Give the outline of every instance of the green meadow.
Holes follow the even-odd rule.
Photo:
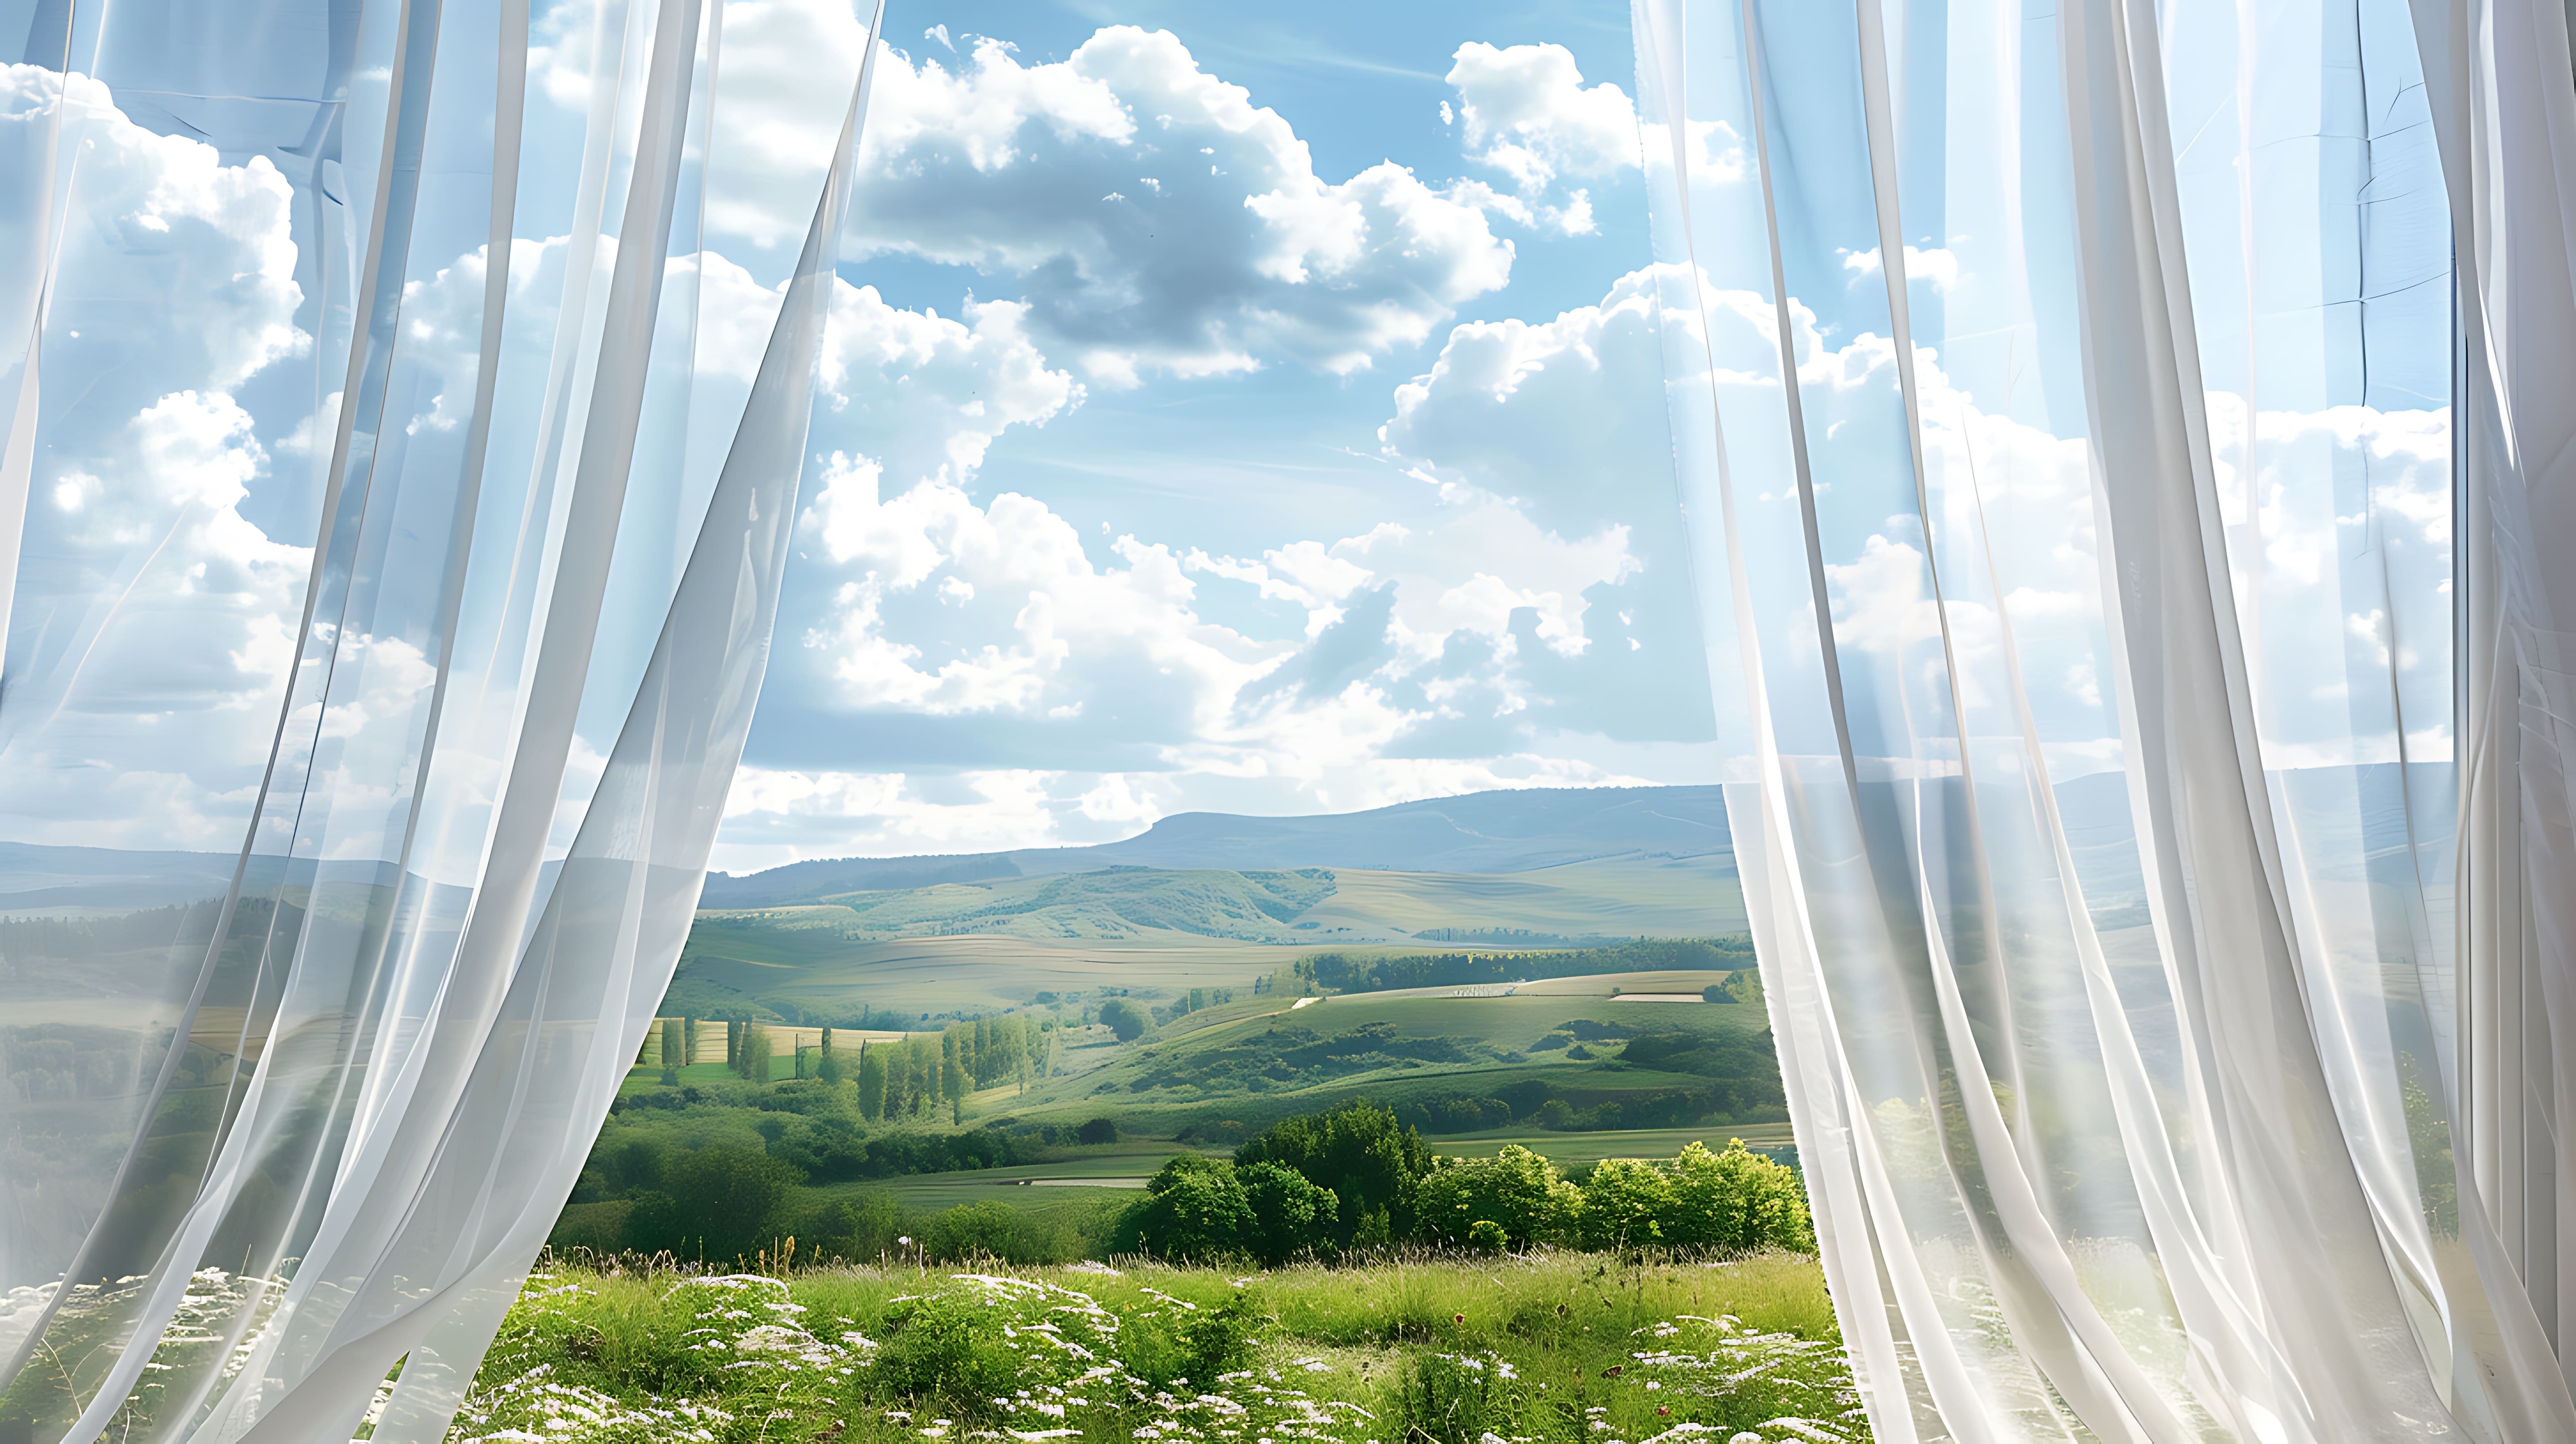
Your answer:
[[[732,1277],[555,1261],[531,1279],[477,1376],[451,1438],[467,1441],[834,1441],[1219,1439],[1637,1444],[1678,1439],[1845,1444],[1870,1438],[1814,1260],[1776,1252],[1716,1261],[1549,1252],[1490,1258],[1398,1257],[1347,1267],[1302,1266],[1258,1273],[1129,1261],[1059,1267],[837,1266]]]

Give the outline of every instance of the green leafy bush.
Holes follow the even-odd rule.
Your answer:
[[[1239,1288],[1216,1306],[1183,1312],[1176,1330],[1182,1377],[1205,1389],[1217,1385],[1225,1376],[1253,1367],[1257,1351],[1256,1331],[1268,1321],[1251,1291]]]
[[[1817,1241],[1801,1180],[1795,1171],[1747,1149],[1741,1140],[1730,1140],[1725,1150],[1714,1152],[1694,1141],[1671,1164],[1674,1204],[1664,1231],[1667,1245],[1728,1252],[1775,1248],[1814,1253]]]
[[[1331,1190],[1322,1188],[1295,1172],[1272,1163],[1255,1163],[1233,1168],[1254,1221],[1254,1231],[1248,1240],[1250,1253],[1267,1267],[1333,1250],[1338,1229],[1338,1198]]]
[[[1696,1141],[1667,1163],[1607,1159],[1595,1168],[1582,1187],[1577,1234],[1583,1247],[1602,1250],[1634,1250],[1657,1246],[1703,1252],[1740,1253],[1766,1248],[1812,1253],[1816,1242],[1800,1179],[1794,1171],[1748,1150],[1734,1139],[1724,1151],[1712,1151]]]
[[[968,1263],[990,1260],[1019,1265],[1071,1262],[1083,1254],[1085,1239],[1062,1219],[1038,1217],[1002,1201],[986,1201],[955,1206],[933,1217],[922,1232],[924,1257],[937,1262]]]
[[[812,1257],[819,1259],[839,1258],[861,1262],[873,1261],[892,1254],[903,1231],[898,1206],[890,1195],[872,1190],[851,1198],[836,1199],[806,1213],[795,1234],[807,1242]]]
[[[1414,1188],[1433,1166],[1432,1156],[1415,1129],[1400,1122],[1393,1112],[1357,1098],[1323,1113],[1285,1119],[1239,1146],[1234,1155],[1237,1166],[1275,1163],[1336,1194],[1339,1207],[1334,1237],[1344,1247],[1359,1244],[1368,1219],[1375,1215],[1381,1236],[1366,1243],[1411,1236],[1415,1226]]]
[[[1111,1232],[1111,1250],[1188,1261],[1229,1259],[1247,1254],[1258,1226],[1242,1183],[1231,1163],[1195,1154],[1181,1154],[1168,1161],[1147,1183],[1147,1197],[1126,1208]]]
[[[1423,1232],[1434,1241],[1456,1245],[1468,1243],[1470,1230],[1479,1221],[1491,1221],[1501,1228],[1509,1246],[1563,1242],[1571,1236],[1580,1212],[1581,1194],[1549,1161],[1520,1145],[1508,1145],[1492,1159],[1445,1159],[1416,1186],[1417,1206]]]
[[[1672,1218],[1677,1202],[1668,1172],[1650,1163],[1612,1158],[1599,1163],[1584,1181],[1578,1231],[1583,1247],[1599,1250],[1631,1250],[1665,1243],[1664,1225]]]
[[[757,1150],[717,1145],[664,1158],[662,1187],[634,1194],[625,1229],[633,1247],[648,1251],[666,1249],[679,1256],[721,1260],[751,1257],[793,1228],[783,1208],[803,1176],[792,1166]]]
[[[1238,1168],[1228,1161],[1187,1153],[1169,1160],[1147,1184],[1147,1196],[1128,1206],[1111,1226],[1110,1250],[1193,1262],[1243,1258],[1269,1267],[1335,1251],[1339,1206],[1336,1194],[1277,1164],[1262,1162]]]

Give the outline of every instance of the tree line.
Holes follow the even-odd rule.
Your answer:
[[[558,1229],[556,1243],[719,1260],[753,1253],[793,1234],[818,1256],[869,1259],[898,1250],[903,1235],[943,1260],[987,1254],[1026,1264],[1128,1253],[1194,1262],[1340,1261],[1398,1246],[1484,1253],[1542,1245],[1621,1251],[1657,1249],[1718,1253],[1773,1247],[1812,1252],[1814,1235],[1798,1174],[1735,1143],[1714,1151],[1695,1143],[1670,1160],[1605,1162],[1570,1175],[1530,1149],[1510,1145],[1494,1158],[1441,1157],[1392,1110],[1355,1099],[1323,1112],[1287,1118],[1240,1144],[1231,1160],[1187,1151],[1168,1160],[1134,1201],[1090,1220],[1041,1217],[998,1201],[909,1218],[884,1192],[816,1194],[810,1185],[1047,1161],[1064,1145],[1115,1143],[1118,1129],[1105,1116],[1083,1125],[855,1134],[825,1118],[766,1112],[758,1131],[766,1147],[727,1143],[685,1147],[654,1133],[604,1137],[585,1169],[572,1202],[624,1201],[616,1215]],[[776,1101],[801,1103],[797,1090],[782,1084]],[[621,1113],[653,1106],[625,1099]]]
[[[937,1033],[908,1033],[901,1039],[861,1039],[855,1048],[836,1047],[835,1027],[822,1027],[818,1045],[799,1045],[794,1051],[794,1077],[836,1084],[854,1076],[860,1115],[870,1121],[935,1116],[944,1106],[956,1122],[968,1094],[982,1089],[1043,1078],[1058,1064],[1062,1043],[1057,1020],[1009,1014],[954,1023]],[[772,1082],[776,1049],[768,1028],[756,1021],[723,1019],[727,1068],[750,1083]],[[663,1020],[659,1041],[663,1086],[679,1085],[678,1060],[694,1061],[699,1055],[700,1019],[685,1016]]]
[[[1610,946],[1533,952],[1460,952],[1425,954],[1316,953],[1300,958],[1295,965],[1296,977],[1335,992],[1368,992],[1421,987],[1477,985],[1623,972],[1745,969],[1755,965],[1749,936],[1693,939],[1639,939]]]
[[[910,1034],[899,1045],[890,1040],[870,1042],[862,1051],[857,1072],[858,1105],[862,1117],[871,1121],[931,1114],[944,1102],[954,1122],[962,1117],[964,1096],[979,1089],[1016,1083],[1024,1092],[1030,1080],[1047,1076],[1061,1053],[1061,1031],[1055,1018],[1031,1020],[1015,1013],[952,1024],[939,1034]]]
[[[1605,1250],[1667,1249],[1733,1253],[1770,1246],[1812,1252],[1816,1239],[1797,1173],[1732,1141],[1723,1151],[1692,1143],[1670,1161],[1609,1160],[1597,1165],[1578,1183],[1530,1149],[1509,1144],[1493,1159],[1436,1156],[1395,1113],[1357,1099],[1327,1112],[1288,1119],[1239,1146],[1231,1161],[1195,1154],[1176,1155],[1149,1181],[1147,1195],[1122,1210],[1109,1233],[1109,1250],[1191,1261],[1249,1260],[1272,1266],[1304,1258],[1331,1259],[1403,1243],[1490,1253],[1542,1244]]]

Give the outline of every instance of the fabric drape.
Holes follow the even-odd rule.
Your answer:
[[[1852,6],[1636,0],[1634,18],[1678,475],[1729,759],[1728,812],[1830,1283],[1878,1437],[2293,1440],[2576,1438],[2565,1367],[2571,1218],[2553,1143],[2570,1076],[2567,672],[2571,592],[2545,559],[2576,542],[2576,449],[2568,446],[2576,96],[2558,5],[2073,0],[2046,13],[1974,0],[1859,0]]]
[[[717,0],[296,0],[112,5],[0,5],[0,43],[24,45],[0,95],[0,386],[12,416],[0,463],[0,577],[8,578],[0,750],[0,1435],[196,1439],[437,1438],[574,1180],[676,963],[767,661],[881,6],[860,11],[858,43],[812,47],[821,116],[732,142]],[[716,205],[772,212],[784,243],[714,250]]]

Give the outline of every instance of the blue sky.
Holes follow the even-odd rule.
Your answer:
[[[886,24],[898,52],[877,93],[844,280],[882,301],[878,330],[945,322],[951,354],[874,373],[901,416],[868,415],[867,387],[820,421],[775,662],[715,865],[737,869],[805,857],[1102,841],[1179,810],[1334,811],[1498,785],[1707,780],[1712,725],[1678,540],[1652,311],[1639,293],[1601,309],[1651,252],[1630,101],[1634,64],[1624,4],[1322,6],[1296,12],[1184,4],[898,4]]]
[[[1902,232],[1919,423],[1902,402],[1846,9],[1770,12],[1772,164],[1804,436],[1791,436],[1746,74],[1730,26],[1696,28],[1684,112],[1698,276],[1650,229],[1641,154],[1670,182],[1661,96],[1639,109],[1625,5],[895,4],[858,162],[772,668],[714,864],[733,872],[816,856],[957,851],[1109,840],[1177,811],[1332,812],[1493,787],[1707,782],[1751,755],[1740,642],[1762,655],[1774,738],[1791,757],[1833,757],[1792,453],[1803,445],[1855,746],[1905,769],[1946,766],[1953,690],[1974,745],[2022,749],[2026,719],[2060,778],[2120,766],[2116,662],[2103,621],[2059,63],[2052,42],[1960,51],[1894,34]],[[225,851],[239,845],[294,643],[348,340],[273,135],[208,144],[152,97],[185,93],[151,44],[77,84],[88,132],[63,287],[46,318],[46,408],[7,661],[19,732],[0,751],[1,830],[24,840]],[[2168,83],[2218,501],[2248,618],[2267,760],[2302,767],[2448,754],[2448,238],[2401,7],[2374,0],[2359,26],[2285,11],[2263,48],[2289,80],[2200,63]],[[765,344],[863,53],[852,0],[729,0],[705,143],[671,242],[635,468],[556,841],[567,841],[640,676]],[[549,337],[614,249],[579,218],[589,138],[649,33],[588,0],[532,6],[528,127],[488,470],[534,488],[558,360]],[[343,646],[333,849],[368,857],[405,835],[401,789],[437,673],[425,591]],[[441,204],[415,246],[404,294],[399,458],[426,477],[457,476],[479,361],[484,258],[475,204]],[[456,668],[490,682],[481,724],[442,728],[466,814],[505,764],[522,664],[495,613],[525,580],[499,532],[479,542]],[[448,200],[481,193],[488,95],[455,88],[423,172]],[[2230,6],[2187,0],[2163,22],[2192,55],[2235,55]],[[25,69],[0,78],[1,152],[44,124],[49,86]],[[1738,628],[1716,505],[1720,412],[1751,616]],[[480,825],[442,825],[467,876]]]

